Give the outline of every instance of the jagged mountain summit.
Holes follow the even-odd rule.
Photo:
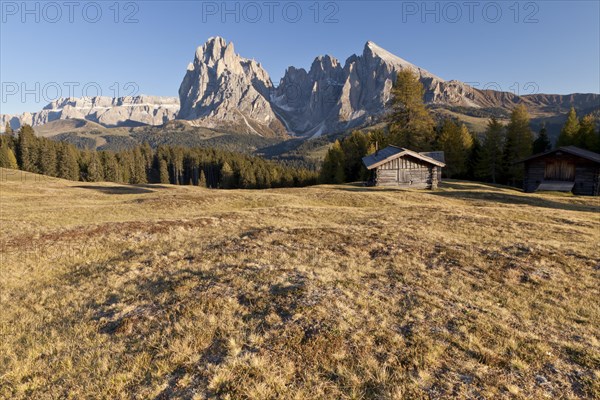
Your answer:
[[[328,54],[316,57],[308,71],[302,68],[288,67],[279,85],[274,85],[268,73],[259,63],[236,54],[233,44],[220,37],[213,37],[196,49],[193,61],[189,64],[179,90],[179,99],[144,96],[113,99],[103,97],[79,99],[61,99],[51,103],[40,112],[23,114],[18,116],[0,115],[0,130],[8,120],[15,130],[24,123],[36,126],[59,119],[84,119],[106,127],[146,125],[162,125],[174,119],[185,121],[188,125],[205,127],[223,132],[241,133],[269,137],[317,137],[323,134],[340,132],[378,122],[389,108],[392,88],[399,70],[409,69],[418,75],[425,89],[425,103],[442,107],[495,108],[510,111],[516,104],[524,103],[532,113],[548,116],[564,113],[572,106],[584,110],[600,108],[600,94],[547,95],[541,94],[521,96],[508,92],[476,89],[460,81],[443,79],[393,54],[370,41],[366,42],[361,55],[352,55],[343,63]]]
[[[189,64],[187,71],[179,90],[181,108],[178,115],[179,119],[190,120],[201,126],[223,129],[231,128],[235,131],[266,136],[282,136],[286,134],[286,129],[271,107],[269,98],[274,86],[267,72],[256,61],[243,58],[235,53],[233,43],[227,43],[222,37],[211,38],[202,46],[197,48],[193,63]]]
[[[268,74],[258,63],[235,54],[233,45],[216,36],[197,49],[194,62],[190,64],[179,91],[181,107],[178,118],[193,121],[200,125],[213,128],[225,126],[250,133],[272,136],[286,133],[296,136],[316,137],[324,133],[341,131],[367,123],[383,114],[391,98],[391,90],[398,71],[407,68],[416,72],[426,86],[428,101],[435,103],[477,106],[469,96],[470,88],[459,82],[447,83],[440,78],[390,53],[370,41],[366,43],[362,56],[353,55],[342,65],[336,58],[326,55],[317,57],[308,72],[301,68],[289,67],[279,85],[275,87]]]
[[[372,42],[367,42],[361,56],[350,56],[342,66],[337,59],[327,56],[316,57],[308,74],[304,70],[288,69],[278,90],[274,105],[283,116],[289,120],[289,125],[296,134],[311,136],[318,136],[326,132],[345,130],[363,124],[385,112],[391,97],[391,91],[397,71],[408,68],[419,74],[420,78],[430,86],[432,82],[444,82],[440,78],[384,50]]]
[[[329,55],[317,56],[308,71],[302,68],[289,67],[279,85],[275,86],[260,64],[235,54],[233,45],[216,36],[197,49],[194,61],[189,67],[179,91],[181,106],[178,118],[189,120],[202,126],[270,136],[290,135],[304,137],[317,137],[323,134],[339,132],[376,122],[384,116],[390,105],[392,88],[399,70],[409,69],[418,75],[425,88],[425,102],[433,105],[472,108],[500,108],[509,110],[519,103],[525,103],[532,110],[558,111],[572,105],[582,108],[597,106],[600,96],[594,94],[517,96],[511,93],[477,89],[457,80],[447,81],[393,54],[369,40],[365,45],[362,54],[350,56],[344,63]]]

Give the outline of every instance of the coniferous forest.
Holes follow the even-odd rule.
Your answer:
[[[132,149],[115,152],[90,150],[81,150],[70,144],[36,136],[32,127],[25,124],[16,134],[9,129],[7,134],[0,135],[0,167],[17,169],[75,181],[95,182],[106,181],[130,184],[158,183],[184,185],[193,185],[211,188],[231,189],[236,188],[266,188],[304,186],[316,183],[317,174],[307,169],[292,167],[258,157],[216,149],[179,147],[175,146],[159,146],[154,150],[146,143]]]
[[[553,146],[544,127],[536,134],[531,130],[529,113],[524,105],[519,105],[512,110],[507,125],[492,116],[483,135],[472,134],[465,124],[457,120],[449,118],[436,122],[423,101],[424,89],[417,76],[407,70],[399,73],[393,91],[393,102],[386,128],[368,132],[356,131],[331,145],[318,173],[301,166],[294,166],[257,157],[220,149],[163,145],[152,148],[148,143],[129,149],[114,152],[79,149],[70,144],[36,136],[32,127],[25,125],[16,133],[7,125],[5,135],[0,135],[0,167],[13,168],[60,178],[93,182],[106,181],[135,184],[152,183],[164,183],[201,186],[211,188],[262,188],[304,186],[318,183],[342,183],[368,180],[368,174],[362,163],[362,157],[388,145],[395,145],[417,151],[444,151],[446,166],[443,170],[444,177],[520,186],[523,178],[523,166],[518,162],[531,155],[550,150]],[[573,145],[600,153],[600,133],[597,129],[597,118],[591,114],[579,118],[572,108],[557,142],[557,146]]]
[[[481,136],[470,132],[465,124],[455,119],[448,118],[436,124],[423,100],[424,89],[417,76],[406,70],[399,73],[393,91],[393,104],[386,128],[367,132],[355,131],[349,136],[335,142],[327,152],[318,180],[323,183],[340,183],[367,180],[367,172],[361,161],[364,156],[389,145],[394,145],[416,151],[444,151],[446,164],[443,173],[446,178],[463,179],[520,186],[523,178],[523,165],[518,162],[532,155],[550,150],[553,146],[544,127],[536,134],[531,130],[529,113],[524,105],[519,105],[512,110],[507,125],[492,116],[485,131]],[[591,114],[578,118],[573,107],[558,139],[557,146],[575,146],[600,153],[600,133],[597,118]]]

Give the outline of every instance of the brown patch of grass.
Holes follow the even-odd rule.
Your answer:
[[[41,180],[28,176],[0,182],[2,273],[0,280],[0,398],[192,398],[304,399],[491,398],[598,398],[600,335],[598,228],[600,205],[597,199],[553,195],[526,195],[512,189],[452,181],[436,192],[385,190],[340,186],[254,191],[211,191],[188,187],[149,188],[151,192],[119,190],[119,195],[106,195],[112,188],[88,190],[70,182]]]

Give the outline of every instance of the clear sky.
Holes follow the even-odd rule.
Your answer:
[[[361,53],[366,41],[370,40],[393,53],[445,79],[457,79],[478,86],[520,93],[600,93],[600,1],[594,1],[411,1],[246,1],[242,2],[204,1],[86,1],[26,2],[1,0],[0,78],[2,85],[1,113],[36,111],[59,95],[95,95],[98,91],[107,96],[134,94],[176,96],[187,65],[193,59],[195,48],[212,36],[221,36],[234,42],[237,54],[262,62],[276,84],[290,65],[308,68],[316,56],[329,53],[344,62],[351,54]]]

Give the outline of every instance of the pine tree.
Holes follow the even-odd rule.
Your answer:
[[[513,110],[507,129],[505,147],[503,156],[505,177],[508,183],[515,185],[523,179],[523,166],[518,162],[532,154],[533,135],[530,126],[530,118],[525,105],[519,105]]]
[[[497,180],[500,177],[502,168],[502,160],[504,141],[504,126],[493,116],[488,122],[488,124],[482,144],[481,155],[476,171],[476,177],[480,179],[489,180],[495,184]]]
[[[153,157],[153,152],[148,142],[143,142],[143,143],[140,147],[141,154],[144,161],[144,165],[146,169],[150,169],[152,167]]]
[[[102,174],[105,180],[111,182],[121,182],[120,177],[121,173],[119,167],[117,159],[114,153],[104,151],[99,154],[103,170]]]
[[[572,107],[568,115],[567,120],[565,124],[562,129],[557,142],[557,147],[573,145],[574,144],[580,128],[579,121],[574,107]]]
[[[535,154],[543,153],[551,149],[552,145],[548,136],[546,127],[544,125],[540,131],[538,136],[534,142],[532,148],[532,153]]]
[[[169,173],[169,168],[166,160],[164,159],[160,159],[159,162],[159,167],[160,183],[167,184],[172,183],[170,182]]]
[[[393,109],[390,122],[390,144],[392,144],[418,151],[430,150],[432,146],[435,136],[435,123],[424,103],[424,88],[417,75],[407,69],[403,69],[398,73],[396,83],[392,89],[393,101],[392,105]]]
[[[102,164],[98,155],[96,151],[90,151],[87,158],[87,181],[92,182],[100,182],[104,180],[104,172]]]
[[[53,176],[53,177],[57,175],[57,157],[56,144],[45,138],[39,142],[37,152],[38,152],[37,161],[37,168],[40,173],[49,176]]]
[[[137,147],[133,150],[132,159],[132,171],[131,176],[130,183],[135,184],[143,184],[147,183],[147,174],[149,162],[147,158],[143,154],[141,147]]]
[[[200,168],[198,183],[198,186],[206,189],[207,185],[206,179],[203,168]]]
[[[14,169],[18,169],[18,165],[17,160],[11,148],[8,145],[4,144],[0,148],[0,167],[5,168]]]
[[[121,151],[116,154],[116,157],[119,168],[119,172],[118,181],[120,183],[131,183],[132,175],[132,156],[130,151]]]
[[[446,163],[445,174],[449,177],[458,177],[463,176],[467,173],[468,160],[473,144],[473,138],[464,124],[460,125],[447,118],[442,125],[439,142],[440,147],[444,151]]]
[[[59,178],[76,181],[79,180],[79,172],[78,154],[76,150],[73,146],[66,143],[58,143],[57,160],[57,174]]]
[[[171,168],[172,183],[179,185],[183,184],[183,150],[180,148],[170,148],[170,160],[169,164]]]
[[[28,125],[24,125],[20,128],[17,146],[17,158],[20,168],[25,171],[37,173],[38,172],[37,165],[37,139],[32,127]]]
[[[598,138],[596,134],[596,130],[597,120],[592,114],[588,114],[581,119],[579,130],[575,138],[574,144],[579,147],[593,151],[597,148],[598,144],[597,142]]]

